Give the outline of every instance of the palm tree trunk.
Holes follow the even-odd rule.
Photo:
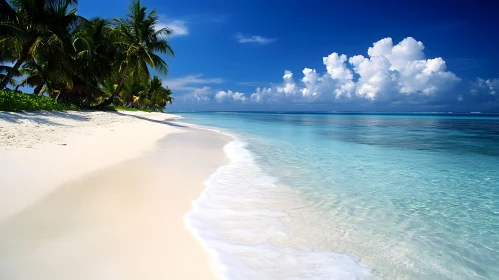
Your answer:
[[[28,54],[31,47],[33,43],[28,43],[24,45],[19,58],[12,68],[8,72],[0,83],[0,89],[4,89],[11,79],[28,57]]]
[[[44,85],[44,82],[41,83],[34,88],[33,94],[38,96],[39,94],[40,96],[40,92]]]
[[[127,71],[127,69],[125,69],[121,75],[119,83],[117,87],[111,96],[103,102],[101,104],[94,106],[94,108],[99,109],[103,108],[112,104],[114,97],[120,92],[124,82]]]
[[[4,78],[0,83],[0,89],[4,89],[7,85],[14,75],[14,73],[16,73],[22,64],[26,59],[26,56],[21,56],[20,58],[14,65],[7,73],[4,77]]]

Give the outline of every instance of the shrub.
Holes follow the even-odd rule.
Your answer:
[[[50,111],[56,110],[60,111],[67,110],[77,110],[78,108],[74,105],[68,105],[60,103],[49,97],[43,96],[38,96],[30,94],[26,94],[7,89],[2,89],[0,92],[0,111],[13,111],[17,112],[22,111],[35,111],[39,110]]]

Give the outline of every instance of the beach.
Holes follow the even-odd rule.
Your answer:
[[[191,210],[193,200],[200,196],[204,188],[203,182],[221,166],[228,163],[222,148],[231,139],[217,132],[190,127],[173,122],[177,116],[160,113],[130,112],[83,112],[34,113],[12,113],[0,112],[0,198],[0,279],[217,279],[212,267],[209,254],[184,223],[184,215]]]
[[[489,279],[498,279],[498,254],[497,159],[499,155],[497,118],[476,116],[310,114],[272,113],[182,113],[182,117],[167,114],[138,112],[79,112],[0,113],[0,279],[82,279]]]

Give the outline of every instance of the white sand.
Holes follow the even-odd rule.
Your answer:
[[[221,135],[213,132],[178,126],[164,120],[176,117],[168,114],[81,112],[24,114],[0,113],[0,279],[211,279],[216,278],[210,269],[208,256],[183,223],[183,215],[191,209],[191,201],[198,197],[203,188],[203,181],[221,165],[225,163],[222,147],[228,141]]]

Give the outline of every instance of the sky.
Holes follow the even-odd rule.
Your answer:
[[[169,76],[161,76],[164,84],[174,91],[174,104],[167,107],[167,111],[328,111],[499,112],[499,1],[424,0],[412,1],[331,1],[216,0],[212,1],[190,0],[177,1],[141,0],[145,6],[156,9],[160,16],[158,27],[170,27],[174,32],[169,41],[175,52],[175,58],[165,58],[169,65]],[[99,16],[109,18],[125,15],[130,1],[114,0],[103,1],[85,0],[79,3],[79,14],[88,18]]]

